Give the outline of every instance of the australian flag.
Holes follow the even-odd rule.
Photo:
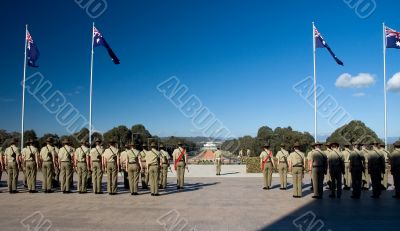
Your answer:
[[[386,44],[386,48],[393,48],[400,49],[400,32],[398,32],[388,27],[385,27]]]
[[[120,61],[115,54],[109,45],[103,37],[102,35],[96,27],[94,27],[93,30],[93,36],[94,42],[93,46],[95,47],[102,46],[106,48],[108,53],[112,60],[115,64],[120,64]]]
[[[329,46],[323,38],[322,36],[318,31],[316,27],[314,27],[314,34],[315,44],[316,48],[326,48],[331,55],[333,57],[337,64],[344,66],[342,65],[344,65],[342,61],[335,55]]]
[[[39,58],[40,53],[29,32],[28,30],[26,34],[27,50],[27,58],[28,66],[33,67],[39,67],[36,63],[36,62]]]

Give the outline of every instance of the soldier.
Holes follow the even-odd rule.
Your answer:
[[[285,144],[282,143],[280,146],[281,149],[278,152],[276,156],[278,163],[278,170],[280,177],[280,190],[286,190],[287,188],[287,178],[288,166],[288,162],[287,160],[289,156],[289,152],[286,150],[285,149]]]
[[[324,176],[326,173],[328,166],[328,159],[324,152],[322,150],[321,152],[321,147],[322,143],[317,142],[312,145],[314,149],[315,150],[311,151],[307,157],[309,162],[308,166],[311,171],[312,175],[312,181],[314,194],[313,198],[318,199],[322,199],[323,197],[323,184]]]
[[[21,169],[21,154],[19,149],[16,145],[18,141],[17,139],[12,139],[10,146],[5,150],[5,161],[4,161],[7,167],[8,181],[8,185],[9,193],[13,194],[18,192],[17,189],[18,174]]]
[[[307,153],[306,157],[306,161],[307,165],[306,165],[308,172],[309,170],[310,175],[310,179],[311,185],[310,190],[313,191],[314,191],[313,183],[312,172],[312,166],[310,169],[309,163],[312,159],[311,160],[314,150],[315,152],[315,146],[313,146],[314,144],[313,142],[311,145],[311,150]]]
[[[102,194],[102,182],[103,170],[104,162],[102,156],[104,150],[101,144],[103,144],[102,143],[101,139],[97,138],[95,140],[95,147],[90,150],[89,161],[89,168],[92,173],[92,178],[93,192],[96,194]]]
[[[2,173],[5,168],[4,161],[4,152],[2,147],[0,145],[0,186],[1,184]]]
[[[332,198],[338,197],[336,198],[340,199],[341,198],[342,188],[342,178],[345,170],[344,163],[344,159],[343,155],[339,149],[339,144],[335,142],[331,143],[331,145],[332,150],[331,155],[328,161],[330,174],[332,183],[331,184],[331,194],[328,196]]]
[[[142,145],[142,151],[140,152],[141,164],[142,168],[141,169],[141,181],[142,189],[148,189],[148,182],[149,180],[148,175],[148,171],[146,161],[146,155],[148,151],[147,143],[145,141]]]
[[[160,183],[160,187],[161,189],[165,189],[167,185],[167,181],[168,169],[170,165],[169,160],[169,155],[167,151],[165,151],[165,148],[163,144],[160,144],[160,154],[161,160]]]
[[[353,146],[353,151],[351,151],[349,159],[350,163],[349,171],[350,171],[352,179],[352,187],[353,189],[351,198],[355,199],[359,199],[361,195],[362,181],[362,177],[363,173],[365,170],[365,159],[360,150],[360,144],[356,142]]]
[[[384,143],[380,143],[379,146],[380,146],[379,149],[380,150],[382,155],[384,156],[385,160],[385,173],[384,173],[382,182],[383,188],[381,189],[386,190],[388,187],[388,179],[390,171],[390,160],[391,156],[389,152],[385,149],[385,145]]]
[[[347,141],[344,145],[345,148],[344,149],[342,152],[344,160],[344,169],[345,167],[344,176],[344,190],[350,190],[351,188],[351,181],[350,166],[350,162],[349,158],[351,153],[350,147],[350,143],[347,143]]]
[[[221,149],[219,145],[217,148],[217,152],[216,150],[214,154],[215,157],[214,162],[216,166],[216,175],[222,175],[220,174],[221,172],[222,157],[222,153],[220,149]]]
[[[128,172],[126,170],[125,165],[126,167],[127,153],[130,149],[130,145],[128,144],[125,145],[125,150],[121,152],[120,157],[121,171],[122,169],[123,175],[123,179],[124,187],[125,189],[129,189]]]
[[[60,142],[61,141],[57,140],[55,141],[54,142],[55,153],[55,157],[57,164],[54,166],[56,166],[53,171],[53,186],[57,188],[58,187],[60,187],[60,165],[58,163],[58,157],[59,149],[61,146]]]
[[[142,169],[140,152],[136,147],[139,145],[135,144],[131,144],[131,148],[127,153],[127,158],[125,168],[126,172],[128,173],[129,187],[131,195],[138,195],[138,186],[140,170]]]
[[[86,140],[82,140],[80,141],[81,145],[80,147],[76,149],[74,157],[74,168],[77,169],[78,177],[78,194],[87,193],[87,178],[88,174],[89,158],[89,154],[88,141]]]
[[[326,172],[325,178],[325,182],[329,190],[331,190],[331,181],[332,183],[331,179],[329,167],[329,163],[328,165],[328,170]],[[324,145],[326,146],[325,154],[328,159],[328,163],[329,161],[332,150],[330,146],[332,145],[330,144],[332,143],[328,142]]]
[[[365,163],[365,169],[362,180],[362,190],[369,190],[370,186],[370,184],[371,178],[368,170],[369,154],[368,145],[364,143],[362,146],[361,150],[361,154],[363,155],[365,160],[364,165]]]
[[[175,149],[172,154],[174,163],[174,167],[177,174],[177,189],[183,189],[184,187],[184,178],[185,170],[187,163],[187,155],[186,151],[183,147],[183,144],[180,140],[178,143],[178,148]]]
[[[72,164],[74,149],[70,146],[70,142],[67,138],[62,141],[63,146],[64,147],[60,148],[58,156],[59,160],[60,171],[61,183],[61,191],[65,194],[71,193],[71,178],[73,173]]]
[[[38,150],[37,148],[33,146],[33,141],[34,140],[30,139],[26,142],[27,146],[22,150],[22,158],[23,168],[25,168],[25,172],[27,177],[27,186],[30,194],[31,193],[37,193],[36,187],[37,169],[39,169],[39,155]]]
[[[151,196],[159,196],[158,190],[159,190],[158,186],[159,186],[158,178],[159,174],[160,158],[160,152],[155,148],[157,147],[156,143],[152,142],[151,145],[151,150],[146,153],[146,162],[149,175],[150,188]]]
[[[46,145],[41,149],[40,154],[40,162],[42,167],[43,181],[42,186],[44,193],[52,193],[52,187],[54,170],[58,167],[57,163],[56,150],[53,145],[54,139],[50,137],[46,139]]]
[[[271,150],[269,150],[270,144],[268,143],[266,143],[263,148],[263,150],[260,155],[260,166],[261,170],[263,173],[264,182],[264,186],[263,188],[264,190],[268,190],[271,189],[272,177],[273,170],[275,167],[275,165],[273,159],[273,154]]]
[[[400,141],[398,141],[394,143],[394,150],[391,154],[391,160],[390,158],[391,164],[391,172],[393,176],[393,180],[395,188],[395,195],[393,195],[393,198],[400,198]]]
[[[103,155],[103,159],[104,167],[103,171],[107,171],[107,188],[109,195],[116,195],[117,193],[117,186],[118,180],[117,176],[118,172],[120,172],[119,166],[120,166],[118,155],[119,155],[119,151],[116,147],[116,143],[118,143],[113,139],[109,140],[110,147],[105,150]]]
[[[382,176],[385,172],[385,158],[378,149],[379,143],[377,142],[372,143],[375,145],[369,153],[368,160],[368,171],[370,175],[373,193],[372,198],[379,198],[382,188],[381,182],[382,180]]]
[[[289,168],[289,172],[291,172],[293,177],[293,197],[296,198],[301,198],[302,196],[302,180],[304,176],[304,167],[306,164],[304,153],[299,150],[300,145],[297,141],[294,145],[294,151],[290,154],[288,158]]]

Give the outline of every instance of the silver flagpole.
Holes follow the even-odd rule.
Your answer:
[[[92,137],[91,139],[92,131],[92,91],[93,73],[93,59],[94,53],[93,49],[94,43],[94,23],[93,21],[92,33],[91,37],[92,37],[91,57],[91,63],[90,80],[90,101],[89,118],[89,144],[91,148],[92,142]]]
[[[386,27],[385,28],[385,23],[383,23],[383,54],[384,72],[384,111],[384,135],[385,147],[387,150],[387,97],[386,80],[386,35],[385,31]]]
[[[314,22],[312,22],[313,32],[312,36],[313,40],[313,56],[314,74],[314,134],[315,142],[317,142],[317,108],[316,83],[316,49],[315,32],[315,27]]]
[[[27,51],[27,41],[28,29],[28,25],[26,24],[25,42],[24,59],[24,69],[23,74],[22,93],[22,104],[21,123],[21,144],[20,142],[21,151],[22,151],[24,143],[24,118],[25,94],[25,87],[26,73],[26,69]]]

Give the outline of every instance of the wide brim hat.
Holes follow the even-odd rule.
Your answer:
[[[53,143],[54,141],[55,140],[51,137],[48,137],[46,140],[46,142]]]

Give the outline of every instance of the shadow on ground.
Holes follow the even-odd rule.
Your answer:
[[[289,230],[310,231],[347,230],[351,231],[358,230],[395,230],[399,230],[400,222],[400,200],[392,198],[393,190],[383,191],[381,199],[374,199],[370,198],[372,191],[363,191],[361,199],[357,200],[351,199],[351,191],[344,191],[341,199],[333,199],[328,197],[329,191],[324,191],[324,199],[320,200],[314,200],[302,207],[276,221],[272,224],[259,229],[262,230]],[[306,194],[312,193],[310,189],[306,189]],[[303,200],[294,198],[291,200]]]

